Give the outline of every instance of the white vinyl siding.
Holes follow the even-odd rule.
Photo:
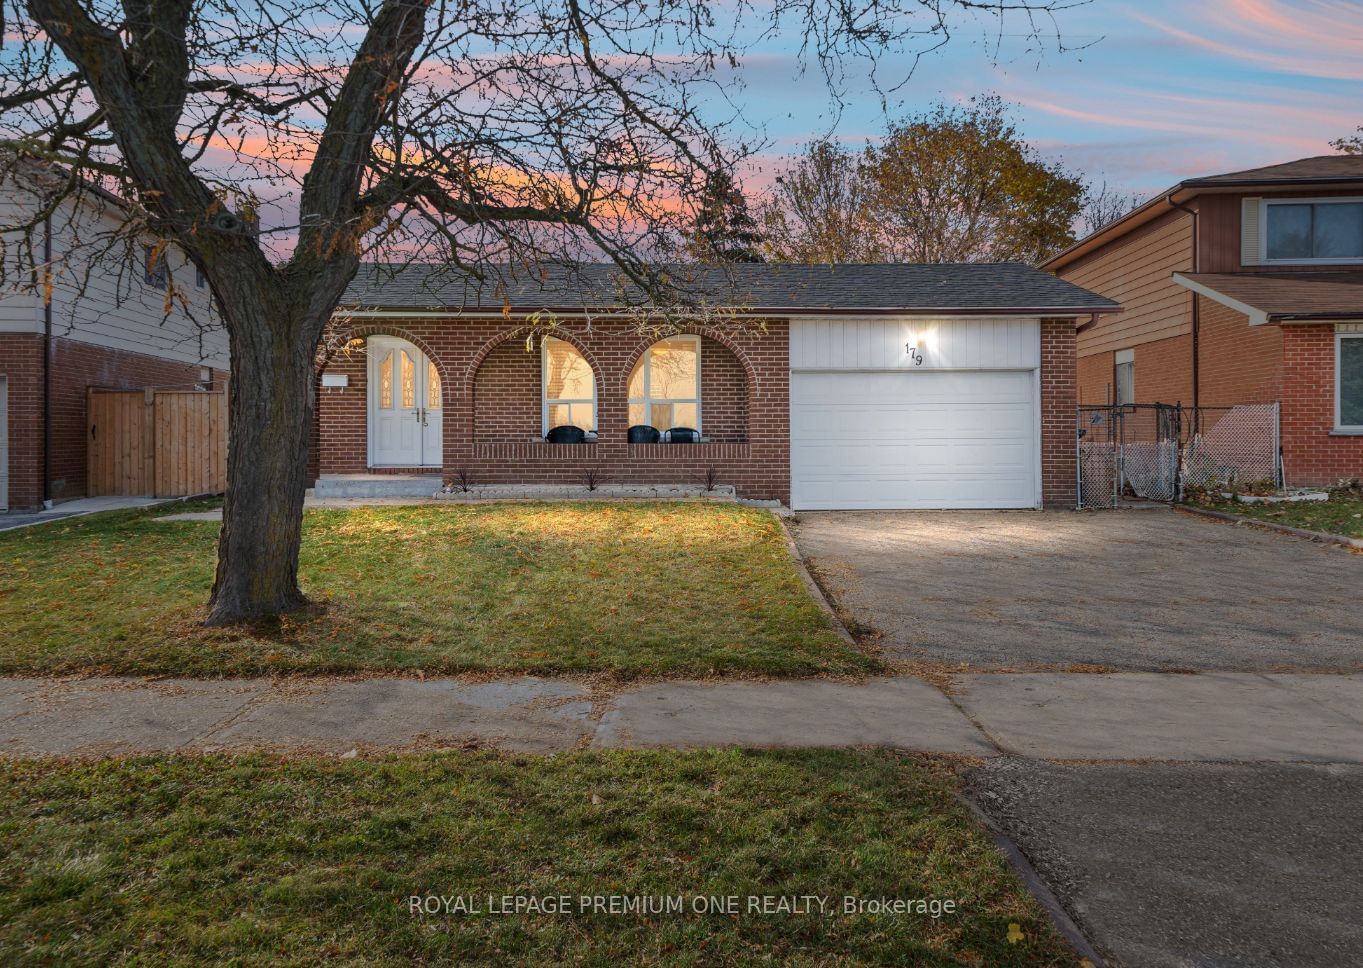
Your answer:
[[[1040,365],[1039,320],[1024,318],[874,319],[831,317],[791,322],[791,369],[1031,369]],[[916,345],[917,354],[909,353],[909,344]],[[923,359],[921,365],[914,362],[915,354]]]
[[[214,315],[210,290],[195,286],[195,268],[172,249],[164,255],[171,278],[192,307],[193,319],[176,305],[168,315],[165,310],[167,293],[144,284],[143,244],[114,244],[93,258],[102,247],[88,245],[90,239],[115,230],[122,214],[112,202],[91,196],[80,202],[67,198],[52,216],[53,261],[52,320],[54,336],[107,348],[134,352],[185,363],[199,363],[224,369],[228,366],[227,334]],[[0,332],[43,332],[42,298],[29,287],[15,292],[7,289],[0,293]],[[0,217],[12,222],[18,212],[37,212],[38,201],[28,189],[16,188],[12,179],[0,181]],[[73,248],[72,235],[88,242]],[[41,229],[32,244],[42,247]]]

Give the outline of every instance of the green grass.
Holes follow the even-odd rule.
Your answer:
[[[44,761],[0,765],[0,963],[302,964],[306,963],[653,964],[851,964],[1032,966],[1076,963],[970,815],[952,798],[950,775],[888,754],[842,751],[587,753],[540,759],[456,751],[373,761],[157,758],[78,764]],[[627,895],[709,897],[769,895],[955,900],[955,915],[607,915],[414,915],[407,899],[427,894],[484,896]],[[1009,923],[1020,927],[1024,939],[1009,943]]]
[[[1201,505],[1211,509],[1239,515],[1247,518],[1309,530],[1363,538],[1363,498],[1347,498],[1333,497],[1327,502],[1288,502],[1273,504],[1248,504],[1224,500],[1208,501]]]
[[[95,670],[121,674],[242,675],[390,670],[536,672],[609,672],[621,677],[858,674],[879,671],[880,662],[842,642],[806,591],[785,546],[779,523],[766,511],[726,505],[580,503],[313,509],[306,513],[301,566],[302,588],[323,608],[250,629],[206,630],[200,624],[214,574],[217,522],[158,523],[145,513],[105,514],[0,534],[0,672],[27,674]]]

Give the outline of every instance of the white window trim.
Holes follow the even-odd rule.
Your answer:
[[[1334,384],[1334,432],[1345,434],[1363,434],[1363,424],[1351,424],[1347,425],[1342,423],[1342,391],[1343,387],[1342,360],[1342,350],[1344,339],[1355,339],[1363,342],[1363,331],[1350,332],[1341,330],[1337,328],[1335,333]]]
[[[1135,368],[1134,349],[1118,350],[1114,354],[1113,379],[1113,404],[1118,405],[1125,405],[1134,404],[1136,400],[1135,387]],[[1128,402],[1119,399],[1120,384],[1117,378],[1118,370],[1124,366],[1129,366],[1130,379],[1128,388],[1131,398]]]
[[[650,345],[640,357],[638,365],[642,365],[644,381],[642,398],[627,397],[627,408],[636,404],[645,405],[645,423],[665,433],[669,428],[658,427],[651,423],[651,404],[694,404],[696,408],[696,425],[693,429],[699,434],[703,432],[702,423],[701,378],[702,374],[701,355],[701,340],[699,336],[680,335],[663,338]],[[695,397],[650,398],[651,370],[650,354],[654,346],[663,341],[693,343],[695,350],[696,368]]]
[[[548,421],[549,409],[551,405],[568,404],[592,404],[593,426],[585,432],[596,433],[598,418],[597,395],[597,374],[581,351],[570,342],[546,335],[541,341],[541,403],[542,407],[541,420],[542,425],[541,436],[547,435],[551,428]],[[549,398],[547,392],[548,342],[552,338],[570,347],[587,363],[592,375],[592,396],[588,398]]]
[[[1268,238],[1269,234],[1268,211],[1269,206],[1297,204],[1348,203],[1363,203],[1363,196],[1337,196],[1331,197],[1278,198],[1260,200],[1259,264],[1266,265],[1355,265],[1363,264],[1363,257],[1287,259],[1271,259],[1268,255]]]

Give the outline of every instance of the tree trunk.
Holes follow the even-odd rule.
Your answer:
[[[304,495],[308,482],[309,451],[314,412],[314,357],[324,319],[300,319],[298,307],[269,307],[258,294],[245,295],[232,306],[228,323],[231,335],[230,432],[223,523],[219,538],[217,572],[209,604],[207,625],[225,625],[282,614],[307,604],[297,581]]]

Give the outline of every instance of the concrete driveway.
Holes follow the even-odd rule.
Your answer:
[[[1210,521],[1163,508],[1091,513],[984,512],[827,512],[798,514],[794,528],[798,544],[838,603],[859,621],[879,631],[889,657],[993,669],[1064,668],[1091,665],[1127,670],[1363,669],[1363,557],[1344,549],[1256,529]]]

